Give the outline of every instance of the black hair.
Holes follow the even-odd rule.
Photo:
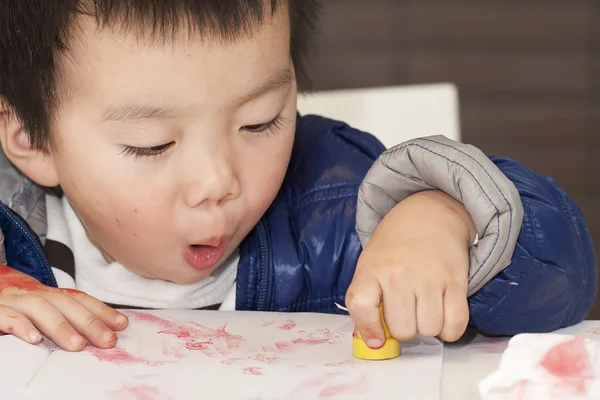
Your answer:
[[[152,39],[163,40],[172,39],[179,28],[185,27],[191,31],[214,36],[223,40],[234,40],[249,34],[263,23],[265,16],[272,15],[282,6],[288,6],[291,32],[291,56],[295,67],[298,84],[301,89],[307,89],[308,82],[307,75],[308,60],[319,10],[319,0],[0,0],[0,99],[9,110],[10,116],[20,119],[33,148],[44,149],[50,144],[50,123],[58,105],[57,84],[59,72],[59,59],[67,52],[73,36],[77,17],[83,15],[93,16],[99,26],[121,29],[129,33],[140,34]]]

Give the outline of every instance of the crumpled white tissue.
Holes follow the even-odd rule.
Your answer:
[[[557,334],[521,334],[512,338],[500,361],[499,368],[480,382],[478,388],[482,400],[600,400],[600,342],[580,336]]]

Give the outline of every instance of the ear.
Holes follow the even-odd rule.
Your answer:
[[[34,149],[30,143],[29,137],[25,131],[21,122],[15,117],[11,116],[8,109],[3,107],[0,100],[0,141],[4,152],[10,162],[26,176],[33,181],[42,186],[51,187],[57,186],[59,183],[52,155],[50,151]]]

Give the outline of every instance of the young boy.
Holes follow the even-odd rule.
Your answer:
[[[302,79],[318,7],[316,0],[179,0],[163,1],[121,0],[21,0],[0,4],[0,139],[2,146],[0,224],[3,236],[0,276],[0,330],[36,344],[44,334],[66,350],[79,351],[90,343],[105,348],[114,346],[128,319],[112,307],[338,312],[334,303],[345,303],[359,331],[373,349],[382,344],[383,332],[378,310],[380,302],[393,336],[404,341],[419,333],[456,341],[468,325],[490,334],[549,331],[582,321],[593,302],[596,290],[595,260],[589,235],[579,209],[554,182],[508,159],[489,159],[475,148],[438,137],[410,141],[386,152],[374,137],[337,122],[314,116],[296,115],[297,77]]]

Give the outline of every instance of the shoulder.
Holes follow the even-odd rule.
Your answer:
[[[342,302],[347,288],[351,280],[361,247],[355,229],[355,219],[358,190],[363,179],[375,160],[384,150],[384,146],[373,136],[350,127],[344,123],[316,116],[298,117],[294,148],[287,175],[279,194],[256,228],[246,239],[240,248],[241,258],[237,286],[237,309],[328,312],[335,310],[334,302]]]
[[[307,194],[335,188],[360,185],[367,172],[377,158],[385,149],[382,143],[372,135],[353,128],[341,121],[336,121],[319,116],[310,115],[302,117],[298,117],[294,147],[284,186],[292,190],[296,201]]]

